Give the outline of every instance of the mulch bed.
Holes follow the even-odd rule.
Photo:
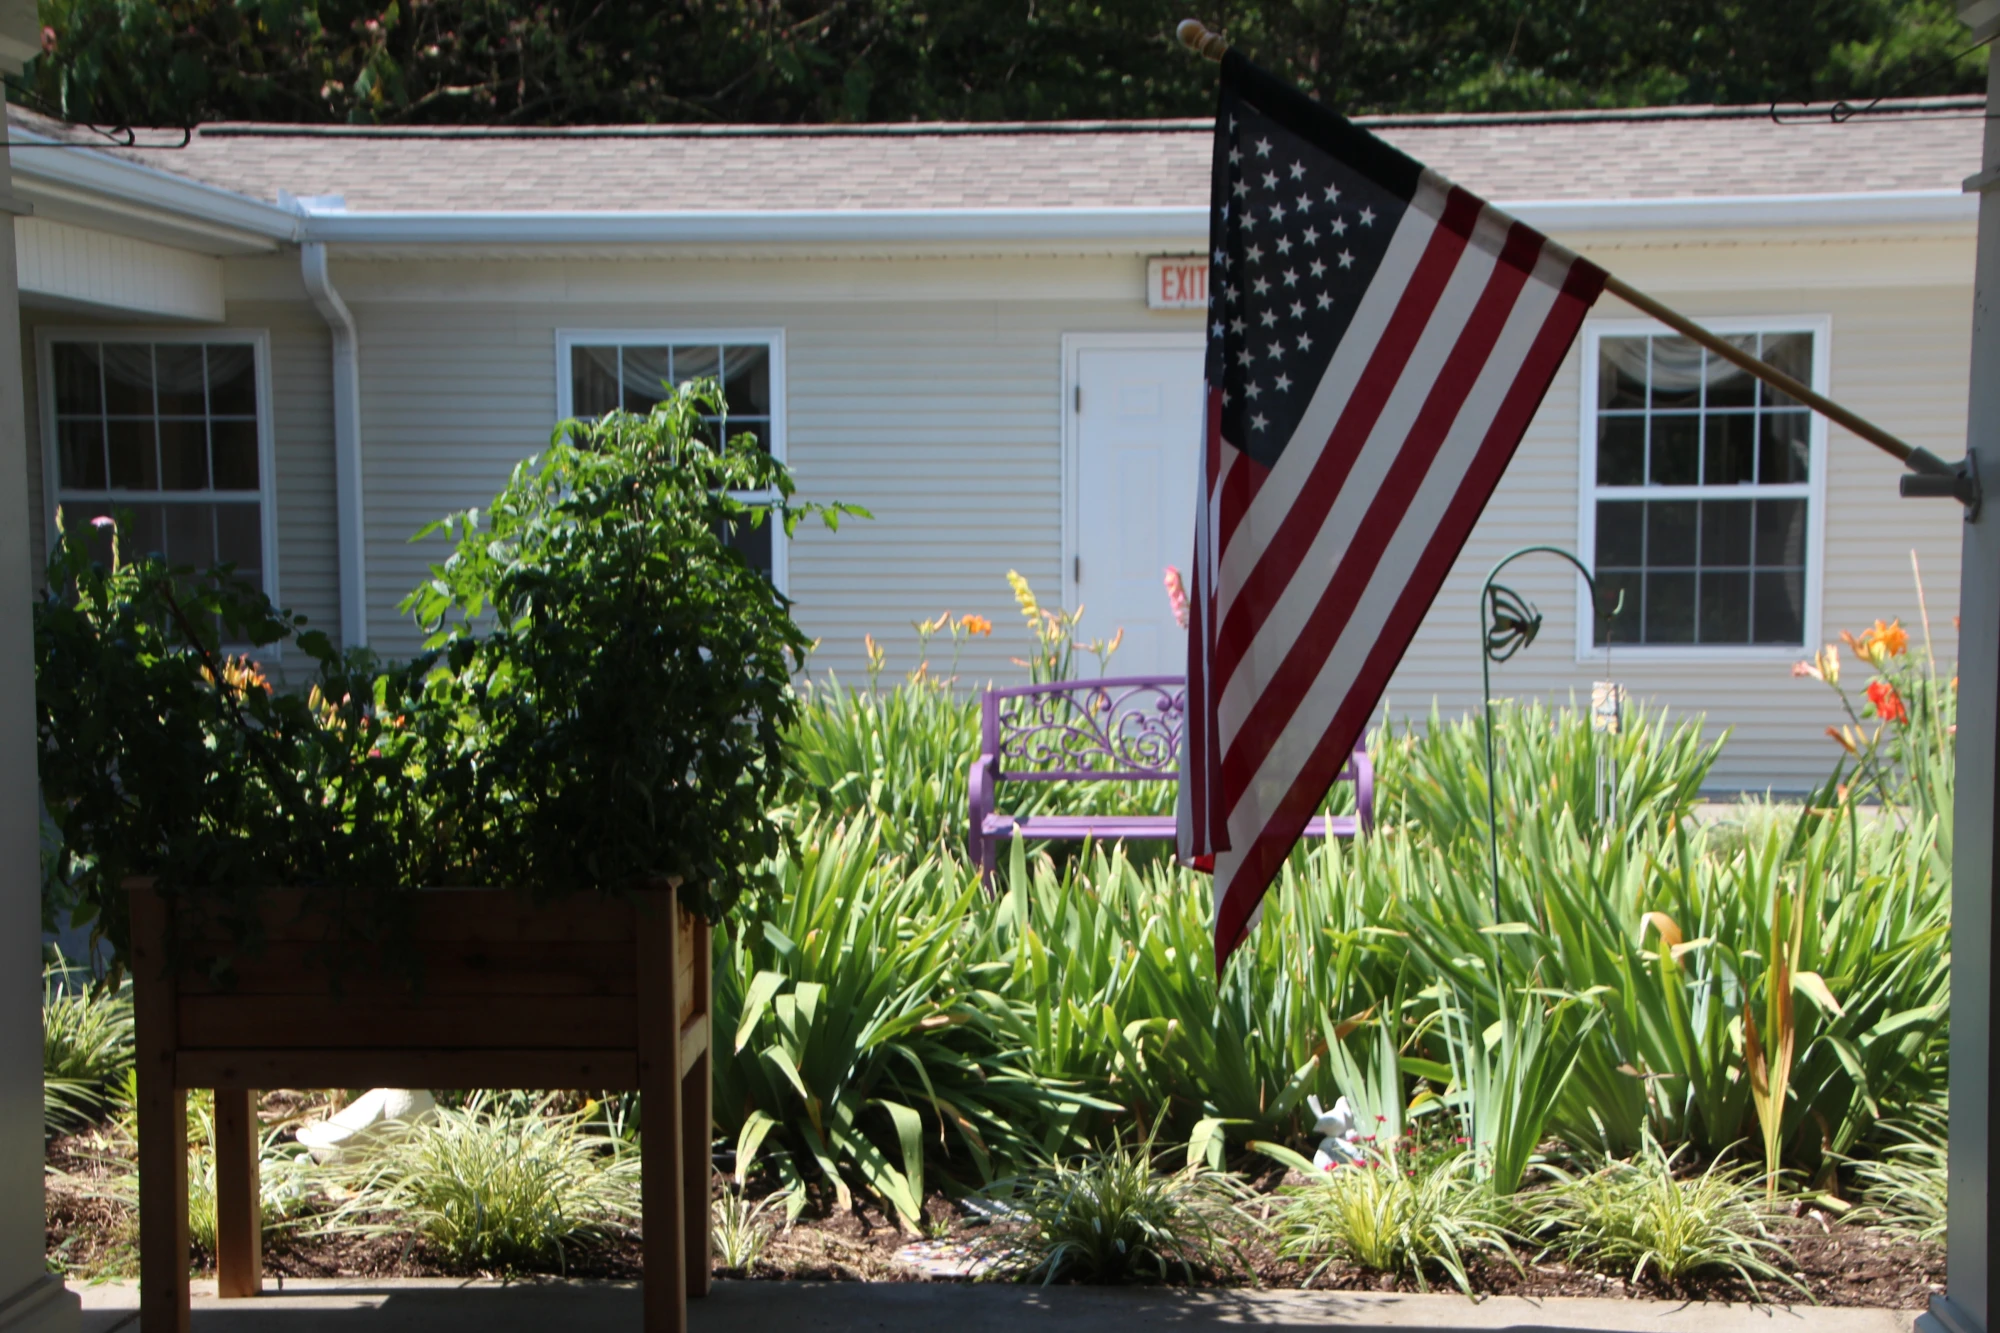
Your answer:
[[[1818,1304],[1920,1310],[1944,1287],[1944,1247],[1832,1222],[1817,1213],[1783,1223],[1775,1233],[1786,1249],[1792,1270]],[[748,1279],[905,1282],[966,1280],[930,1277],[897,1257],[915,1238],[872,1207],[857,1204],[853,1210],[803,1216],[795,1226],[776,1232],[751,1270],[722,1270],[727,1276]],[[46,1218],[47,1252],[80,1277],[116,1277],[136,1275],[136,1216],[125,1203],[105,1196],[102,1154],[86,1141],[68,1138],[50,1144]],[[1708,1276],[1678,1286],[1585,1270],[1523,1256],[1522,1270],[1488,1258],[1469,1269],[1477,1295],[1566,1296],[1747,1302],[1797,1303],[1794,1289],[1767,1283],[1754,1293],[1735,1275]],[[265,1272],[275,1278],[494,1276],[444,1264],[415,1236],[313,1235],[292,1230],[266,1239]],[[638,1241],[624,1238],[570,1254],[563,1276],[630,1280],[642,1276]],[[1413,1280],[1335,1262],[1311,1281],[1311,1289],[1399,1292],[1420,1290]],[[1228,1280],[1224,1285],[1299,1288],[1311,1272],[1253,1243],[1246,1248],[1251,1272]],[[983,1230],[940,1194],[927,1205],[932,1240],[963,1241]],[[196,1271],[212,1275],[212,1256],[197,1255]],[[1451,1290],[1442,1279],[1431,1288]]]

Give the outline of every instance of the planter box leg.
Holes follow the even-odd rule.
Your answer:
[[[712,1159],[711,1053],[704,1049],[683,1081],[681,1104],[685,1242],[688,1297],[695,1298],[707,1296],[711,1287]]]
[[[188,1333],[190,1322],[187,1132],[185,1089],[176,1086],[173,980],[165,970],[170,915],[166,899],[149,883],[133,893],[130,902],[135,1019],[135,1066],[138,1100],[138,1137],[141,1333]]]
[[[260,1129],[254,1092],[240,1089],[216,1089],[214,1097],[218,1297],[225,1298],[253,1297],[261,1292],[261,1198],[259,1168]]]
[[[680,1030],[674,986],[677,934],[673,894],[641,895],[636,905],[638,1038],[638,1079],[642,1103],[642,1155],[641,1159],[643,1303],[645,1333],[686,1333],[687,1275],[683,1217],[685,1201],[680,1062]]]
[[[682,1144],[687,1293],[690,1298],[704,1297],[710,1292],[712,1263],[711,1237],[713,1172],[712,1137],[712,1047],[714,1036],[710,1020],[711,926],[701,921],[692,932],[694,949],[693,988],[696,1019],[702,1033],[700,1051],[682,1081],[681,1100]]]

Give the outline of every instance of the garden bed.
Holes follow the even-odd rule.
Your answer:
[[[925,1207],[928,1237],[918,1238],[871,1205],[801,1217],[795,1226],[773,1229],[760,1258],[747,1269],[717,1268],[718,1275],[742,1279],[877,1282],[967,1281],[927,1272],[906,1258],[914,1244],[944,1252],[975,1239],[989,1228],[939,1193]],[[1773,1226],[1792,1273],[1820,1305],[1920,1310],[1944,1287],[1944,1246],[1889,1232],[1836,1222],[1814,1209]],[[136,1274],[136,1214],[114,1197],[117,1163],[106,1159],[101,1138],[72,1134],[51,1142],[46,1210],[49,1258],[83,1281]],[[495,1275],[496,1271],[451,1260],[412,1231],[368,1235],[302,1230],[274,1230],[265,1241],[264,1265],[272,1279],[471,1277]],[[1625,1278],[1571,1266],[1523,1250],[1521,1270],[1487,1258],[1468,1266],[1474,1294],[1728,1301],[1797,1302],[1794,1290],[1769,1283],[1754,1294],[1735,1276],[1707,1276],[1679,1284]],[[635,1236],[603,1238],[571,1249],[562,1264],[544,1265],[540,1271],[571,1277],[634,1280],[642,1276],[641,1247]],[[1292,1290],[1308,1286],[1310,1268],[1282,1258],[1252,1233],[1243,1237],[1248,1270],[1216,1284]],[[1414,1292],[1413,1279],[1337,1261],[1309,1282],[1314,1290]],[[196,1247],[196,1273],[212,1276],[215,1256]]]

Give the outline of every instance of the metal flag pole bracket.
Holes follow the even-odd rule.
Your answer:
[[[1964,506],[1967,522],[1978,520],[1983,500],[1981,480],[1971,456],[1953,465],[1920,447],[1913,446],[1822,395],[1801,382],[1613,276],[1605,276],[1604,290],[1894,457],[1911,470],[1900,479],[1900,495],[1912,498],[1955,498]],[[1230,49],[1227,38],[1190,17],[1177,24],[1176,37],[1190,52],[1219,63]]]

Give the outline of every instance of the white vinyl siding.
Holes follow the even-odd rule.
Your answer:
[[[830,532],[807,521],[788,544],[788,592],[803,630],[820,644],[812,668],[859,680],[866,634],[886,644],[892,673],[916,666],[914,621],[948,610],[991,617],[996,633],[967,645],[959,671],[965,680],[1011,679],[1030,645],[1005,580],[1017,568],[1052,606],[1060,600],[1060,338],[1065,331],[1129,327],[1133,303],[1094,299],[1087,289],[1108,286],[1142,299],[1143,260],[1054,261],[1055,275],[1017,302],[991,299],[1016,284],[1005,263],[914,264],[983,294],[976,299],[688,299],[638,301],[644,293],[682,293],[705,265],[604,264],[632,295],[579,301],[453,303],[374,298],[397,283],[394,264],[342,266],[335,277],[361,325],[364,458],[372,644],[388,656],[414,651],[420,637],[395,605],[446,552],[441,538],[411,545],[410,534],[452,509],[485,505],[516,463],[547,446],[558,412],[557,333],[578,330],[783,328],[785,451],[803,499],[856,503],[873,513]],[[831,265],[758,265],[754,279],[774,288],[805,284]],[[885,266],[855,264],[857,287]],[[1045,293],[1078,286],[1085,298],[1061,301]]]
[[[861,680],[867,634],[887,646],[890,679],[916,666],[914,622],[947,610],[990,616],[996,633],[967,647],[959,671],[967,683],[1017,680],[1028,643],[1004,579],[1015,568],[1052,604],[1062,593],[1062,336],[1066,333],[1198,330],[1200,316],[1146,311],[1143,256],[1051,259],[336,261],[335,278],[360,323],[371,642],[388,657],[413,652],[421,638],[395,606],[446,552],[442,539],[411,544],[416,529],[454,509],[485,505],[516,463],[546,446],[557,414],[556,342],[558,330],[784,328],[786,452],[804,498],[860,503],[875,514],[830,534],[808,523],[791,543],[789,592],[815,651],[814,672]],[[1827,387],[1839,401],[1947,459],[1964,450],[1971,247],[1912,246],[1905,279],[1894,246],[1774,244],[1626,248],[1604,258],[1648,290],[1698,318],[1776,325],[1809,310],[1828,318]],[[1547,542],[1573,548],[1578,540],[1581,353],[1574,349],[1387,694],[1396,716],[1463,715],[1479,702],[1476,592],[1490,565],[1516,546]],[[1897,615],[1922,639],[1909,553],[1919,551],[1939,656],[1954,656],[1959,517],[1949,503],[1899,500],[1893,461],[1835,429],[1824,450],[1822,637]],[[1834,756],[1822,729],[1837,717],[1823,686],[1790,678],[1788,652],[1758,660],[1648,661],[1636,650],[1614,648],[1609,671],[1637,699],[1707,716],[1711,732],[1735,728],[1716,786],[1803,789],[1824,777]],[[1510,567],[1506,579],[1547,616],[1540,641],[1494,673],[1497,693],[1565,702],[1607,675],[1600,653],[1576,653],[1578,582],[1558,561],[1529,559]],[[316,458],[325,552],[317,567],[332,575],[331,465]],[[287,486],[286,390],[277,389],[282,510]],[[324,335],[299,358],[323,399]],[[284,554],[288,592],[298,576],[290,544]],[[1599,318],[1629,315],[1606,297]]]

